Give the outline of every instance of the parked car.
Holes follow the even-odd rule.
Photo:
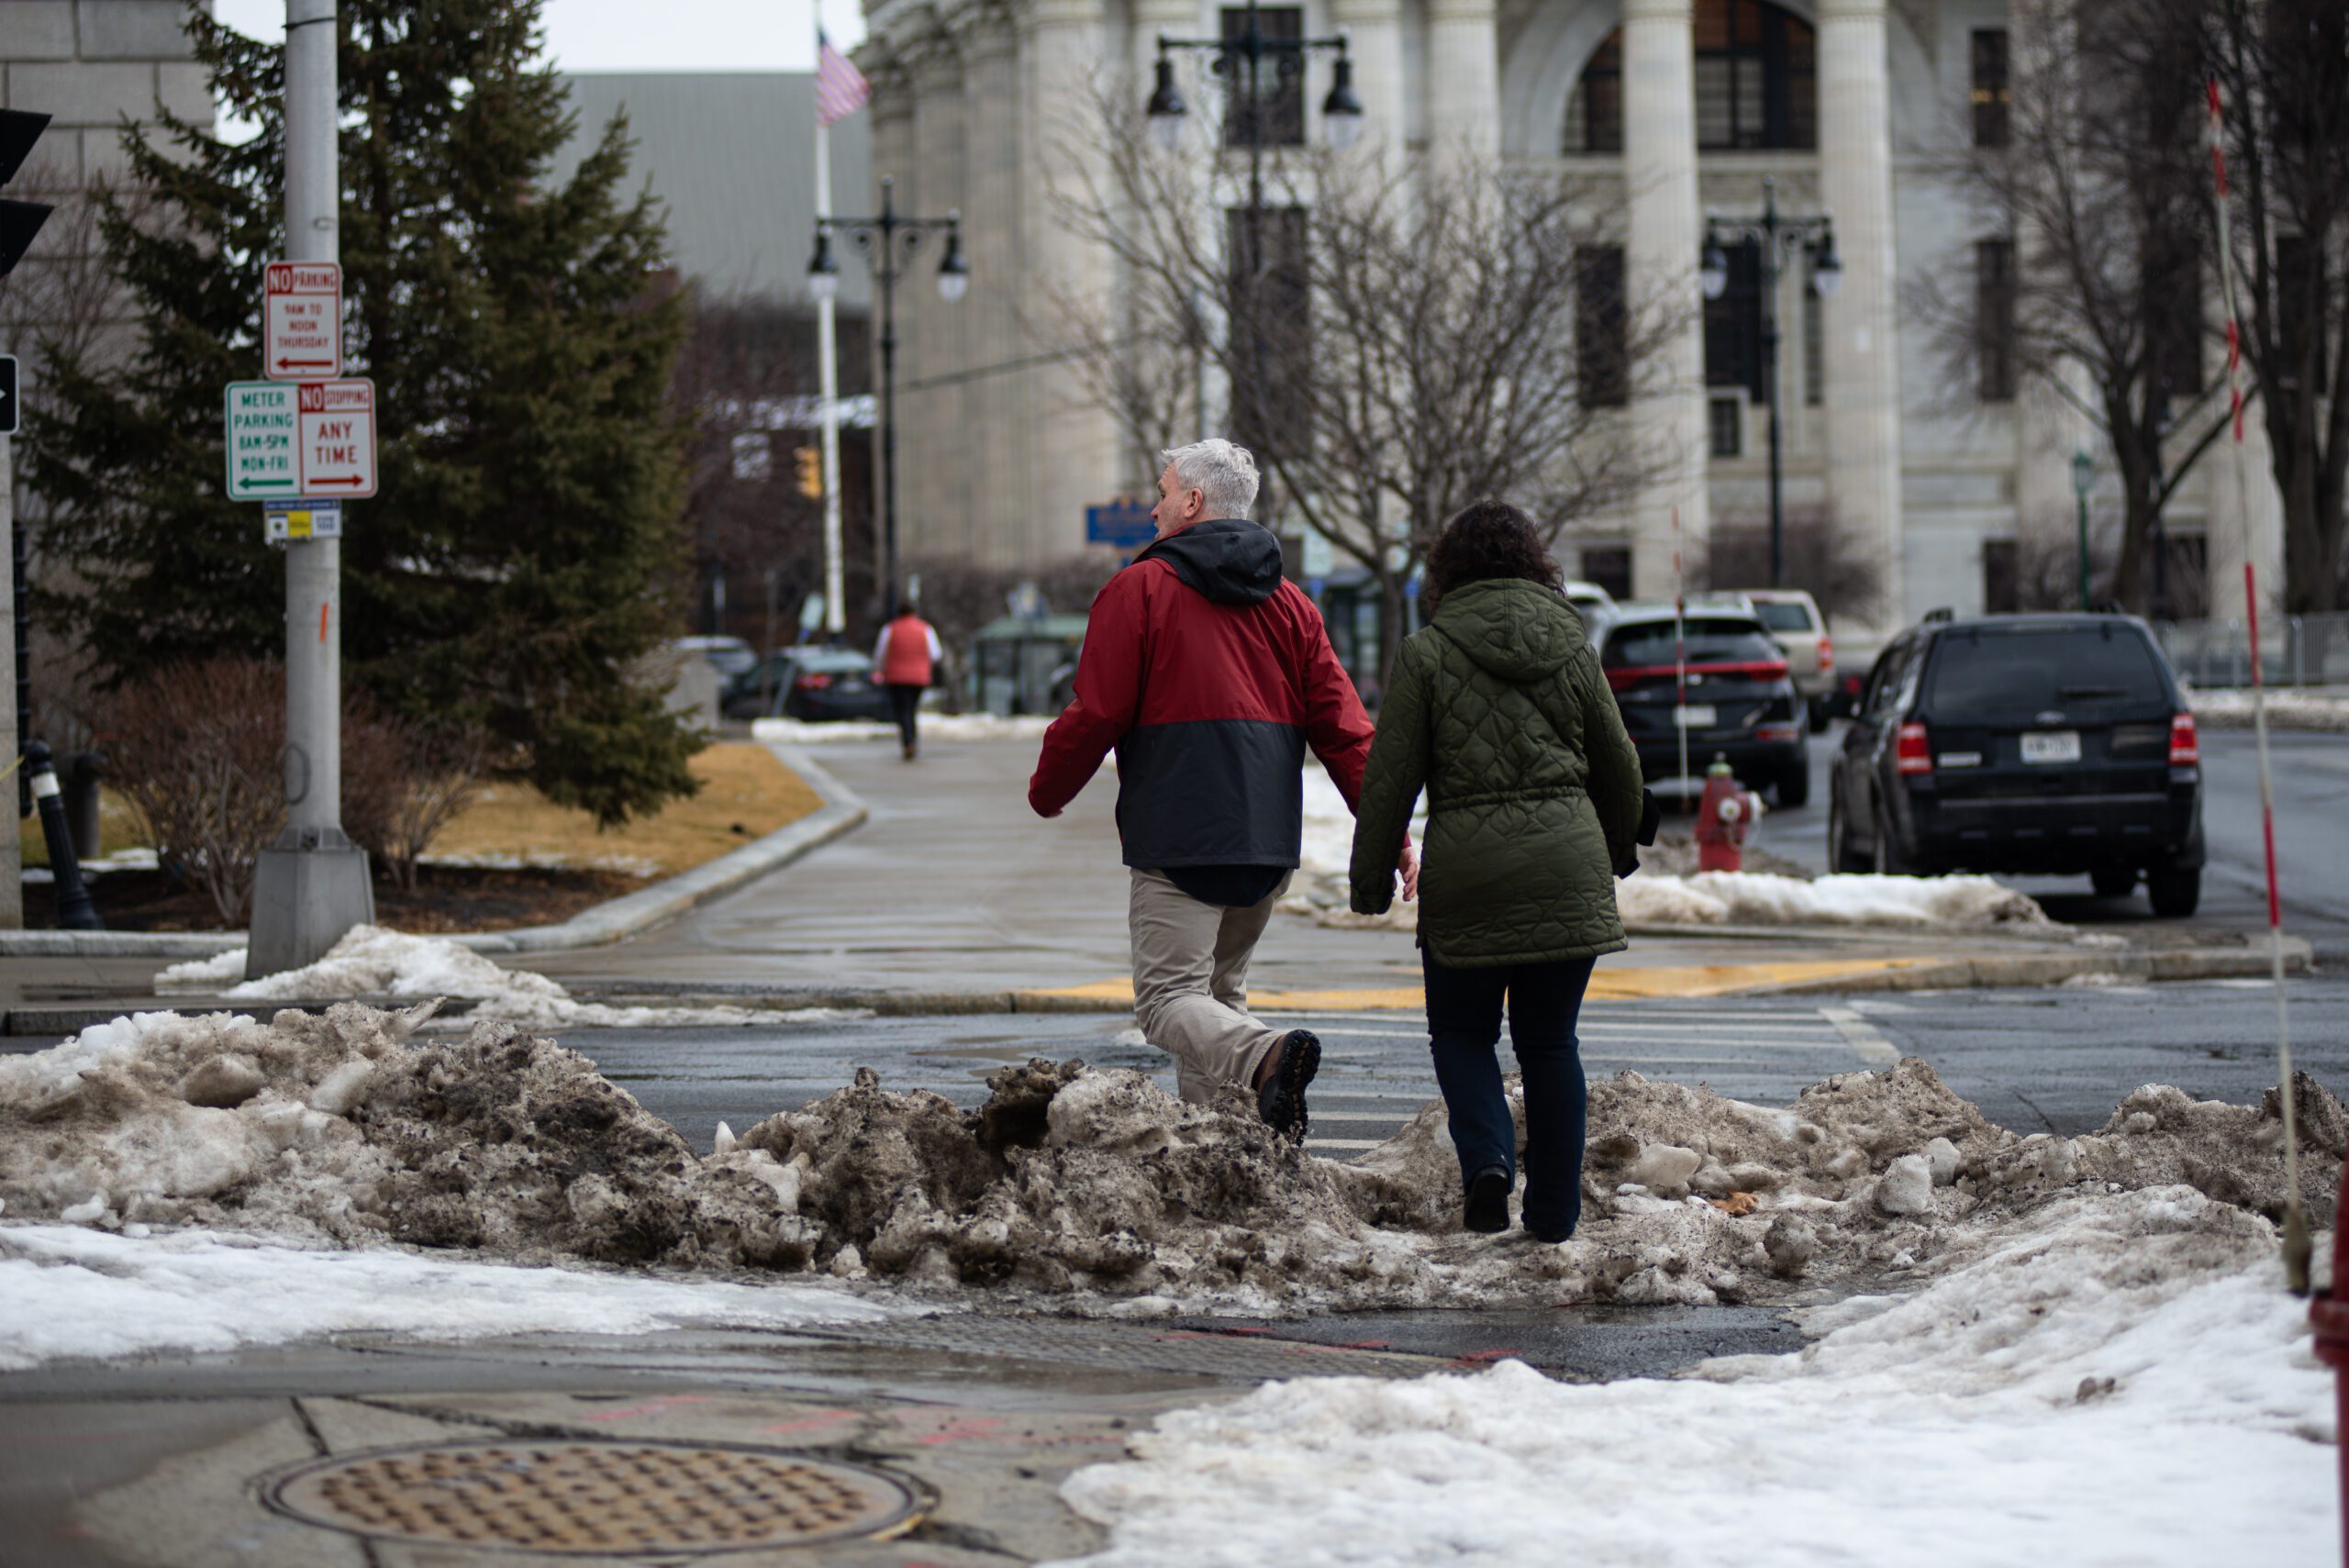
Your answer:
[[[1889,643],[1872,670],[1831,778],[1830,852],[1835,871],[1932,873],[1952,870],[2088,876],[2099,896],[2125,896],[2143,877],[2154,913],[2170,917],[2194,912],[2205,855],[2197,726],[2174,674],[2143,621],[2121,615],[2063,614],[1954,617],[1939,611]]]
[[[1742,595],[1787,657],[1790,677],[1804,700],[1812,732],[1824,730],[1831,719],[1831,702],[1836,684],[1833,644],[1822,615],[1810,593],[1798,589],[1753,589]]]
[[[729,719],[780,716],[812,722],[852,719],[889,720],[892,716],[886,693],[875,680],[871,656],[853,649],[821,644],[779,649],[736,678],[723,703],[723,711]]]
[[[731,636],[697,635],[674,639],[670,646],[678,652],[700,655],[718,669],[722,676],[729,680],[754,667],[759,661],[751,644],[742,638]]]
[[[1604,586],[1583,580],[1567,580],[1562,590],[1582,618],[1586,633],[1595,644],[1603,633],[1607,620],[1611,617],[1618,604]]]
[[[1772,789],[1780,806],[1799,806],[1809,799],[1808,729],[1801,698],[1789,678],[1787,658],[1754,614],[1723,608],[1693,608],[1685,616],[1686,703],[1680,701],[1675,616],[1671,606],[1619,606],[1605,630],[1600,661],[1648,779],[1669,778],[1679,773],[1681,731],[1686,730],[1689,771],[1698,775],[1718,757],[1727,760],[1736,776],[1753,790]]]

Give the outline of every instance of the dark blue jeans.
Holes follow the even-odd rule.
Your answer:
[[[1478,1171],[1496,1166],[1515,1174],[1515,1135],[1496,1051],[1506,999],[1512,1041],[1523,1077],[1527,1133],[1523,1218],[1527,1229],[1552,1237],[1570,1236],[1579,1220],[1587,1091],[1575,1033],[1576,1017],[1595,964],[1592,959],[1489,967],[1447,967],[1423,950],[1422,960],[1433,1062],[1464,1181]]]

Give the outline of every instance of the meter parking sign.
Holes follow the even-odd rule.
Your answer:
[[[373,388],[371,379],[351,378],[319,382],[249,382],[229,384],[226,400],[227,489],[231,499],[269,501],[296,498],[366,498],[376,494]]]

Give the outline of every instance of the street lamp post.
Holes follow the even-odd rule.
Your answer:
[[[1326,50],[1336,53],[1332,86],[1321,106],[1325,132],[1333,147],[1343,153],[1360,136],[1364,109],[1352,83],[1352,66],[1346,36],[1287,39],[1269,37],[1264,31],[1257,0],[1248,0],[1237,32],[1219,39],[1182,39],[1159,35],[1154,89],[1145,109],[1153,139],[1169,152],[1178,148],[1188,110],[1175,82],[1174,51],[1197,51],[1209,56],[1211,70],[1229,83],[1244,83],[1248,186],[1245,269],[1234,271],[1246,279],[1252,317],[1255,277],[1264,266],[1263,218],[1265,212],[1263,171],[1265,133],[1264,72],[1269,67],[1276,83],[1284,86],[1300,80],[1310,53]],[[1265,396],[1263,332],[1252,330],[1254,384],[1247,394],[1252,403]]]
[[[881,179],[881,213],[870,217],[818,217],[816,221],[815,246],[808,270],[810,290],[820,299],[830,296],[838,287],[838,265],[829,243],[834,233],[843,234],[865,257],[880,289],[882,306],[880,347],[882,370],[881,433],[883,457],[885,601],[897,593],[898,547],[894,373],[896,341],[894,321],[894,288],[907,263],[930,233],[944,232],[944,251],[938,272],[939,293],[949,303],[959,301],[968,287],[969,274],[961,246],[959,211],[952,211],[943,217],[917,217],[895,212],[892,178]]]
[[[1841,264],[1834,247],[1831,215],[1795,217],[1780,215],[1775,204],[1775,179],[1764,178],[1764,210],[1756,219],[1725,219],[1709,212],[1699,270],[1700,287],[1707,300],[1720,299],[1729,284],[1728,263],[1722,242],[1755,244],[1760,251],[1763,369],[1768,417],[1769,580],[1770,587],[1783,586],[1785,564],[1782,487],[1782,450],[1778,364],[1780,334],[1777,318],[1776,288],[1782,262],[1805,250],[1815,250],[1811,283],[1822,299],[1831,297],[1840,283]]]
[[[2089,453],[2084,449],[2076,450],[2071,464],[2076,507],[2076,573],[2078,606],[2084,614],[2090,609],[2088,534],[2088,497],[2096,478],[2095,463]]]

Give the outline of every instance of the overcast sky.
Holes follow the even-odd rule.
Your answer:
[[[551,58],[565,72],[807,71],[815,58],[810,0],[545,0],[542,16]],[[283,36],[284,0],[215,0],[217,18],[254,37],[274,39]],[[835,44],[846,50],[863,39],[864,28],[860,0],[820,0],[825,27]]]

